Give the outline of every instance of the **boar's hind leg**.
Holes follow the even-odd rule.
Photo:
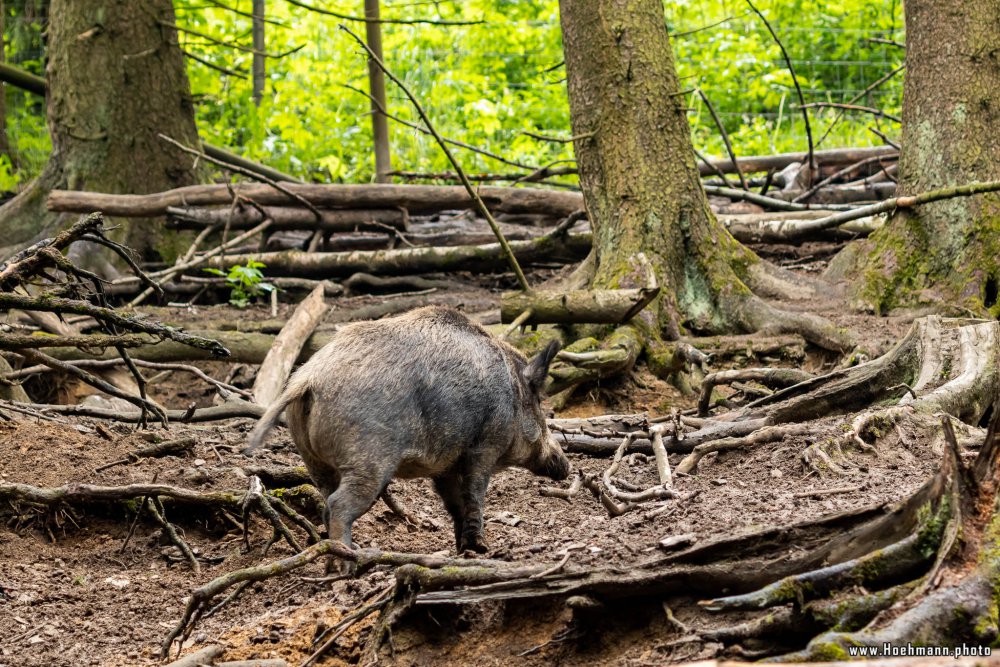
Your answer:
[[[462,551],[462,538],[464,518],[464,507],[462,501],[462,488],[461,475],[457,472],[452,471],[433,479],[435,489],[443,501],[446,509],[453,519],[456,549],[460,552]]]
[[[340,482],[335,492],[327,498],[326,506],[328,534],[331,539],[342,539],[343,543],[350,548],[355,548],[352,539],[352,526],[354,521],[370,509],[390,480],[392,471],[362,470],[341,470]]]

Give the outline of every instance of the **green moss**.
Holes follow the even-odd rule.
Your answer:
[[[822,662],[828,662],[845,661],[850,659],[848,652],[844,647],[834,641],[827,641],[823,642],[814,642],[809,645],[809,655],[812,660]]]

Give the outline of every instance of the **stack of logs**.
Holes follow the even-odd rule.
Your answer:
[[[159,285],[169,292],[189,294],[224,281],[204,275],[204,268],[226,269],[252,260],[265,263],[268,278],[287,278],[289,286],[313,287],[309,280],[346,279],[358,273],[393,276],[449,272],[497,273],[507,269],[502,251],[486,221],[474,215],[474,202],[462,187],[421,185],[238,184],[232,185],[199,185],[148,195],[112,195],[88,192],[54,191],[47,202],[51,211],[87,213],[99,211],[106,215],[136,219],[199,232],[197,242],[178,264],[159,272]],[[838,241],[865,235],[881,223],[877,215],[835,226],[824,225],[834,211],[843,211],[889,195],[895,184],[888,180],[898,155],[892,148],[868,148],[818,152],[819,167],[808,190],[798,186],[794,172],[803,156],[795,154],[739,160],[743,170],[769,170],[760,192],[785,182],[785,187],[767,194],[705,183],[719,217],[737,239],[749,243],[785,243],[816,239]],[[582,194],[572,191],[530,188],[482,187],[478,193],[495,216],[521,265],[553,267],[582,260],[590,250],[591,239]],[[119,295],[140,293],[146,288],[134,276],[113,282],[109,291]],[[735,170],[735,164],[715,161],[712,166],[720,175]],[[223,243],[208,253],[198,246],[213,236]]]

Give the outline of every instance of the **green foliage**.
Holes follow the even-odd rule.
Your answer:
[[[214,268],[207,268],[203,271],[224,277],[231,288],[229,303],[235,307],[242,308],[248,306],[251,300],[269,293],[277,289],[274,285],[264,280],[264,275],[261,269],[266,268],[265,264],[250,259],[245,265],[235,265],[230,268],[228,273]]]
[[[570,136],[557,0],[444,0],[435,3],[382,0],[382,17],[484,21],[477,25],[457,26],[383,24],[385,61],[421,99],[442,135],[481,147],[514,162],[535,166],[572,158],[572,145],[546,142],[525,136],[522,131]],[[266,24],[267,52],[280,53],[303,47],[286,57],[267,59],[267,89],[260,108],[251,102],[251,54],[182,33],[179,38],[184,51],[246,77],[224,74],[190,58],[188,69],[202,138],[311,181],[360,182],[371,180],[374,172],[369,99],[346,85],[367,91],[367,60],[353,41],[337,27],[343,21],[276,0],[267,4],[268,17],[281,25]],[[742,0],[664,2],[683,88],[702,88],[720,113],[740,155],[805,149],[805,133],[790,75],[772,38]],[[898,0],[845,0],[839,4],[808,0],[760,0],[756,3],[770,20],[792,57],[808,101],[846,101],[902,62],[903,50],[868,40],[875,37],[902,40],[902,3]],[[8,104],[9,133],[19,160],[17,178],[36,173],[48,148],[42,101],[19,97]],[[40,50],[44,0],[6,2],[8,59],[39,74],[44,70]],[[179,24],[226,42],[249,45],[249,18],[198,0],[174,0]],[[434,172],[452,169],[430,137],[391,121],[393,167],[400,170]],[[694,142],[709,155],[725,154],[717,129],[697,95],[688,96]],[[880,142],[867,128],[875,122],[869,115],[849,114],[822,146],[867,145]],[[899,76],[860,102],[899,113],[903,77]],[[469,173],[512,173],[518,169],[467,151],[457,153]],[[419,121],[408,100],[389,82],[389,113],[414,123]],[[359,14],[362,4],[354,0],[308,0],[313,4],[347,14]],[[836,113],[812,110],[814,134],[818,140]],[[250,13],[251,0],[225,0],[224,4]],[[0,164],[0,188],[11,182],[13,170]],[[352,30],[364,36],[364,23],[345,21]],[[894,136],[899,129],[882,121],[882,129]]]

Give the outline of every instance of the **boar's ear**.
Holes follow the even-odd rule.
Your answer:
[[[543,350],[530,361],[523,371],[524,378],[533,392],[540,394],[545,385],[550,364],[559,350],[561,346],[559,341],[551,341]]]

